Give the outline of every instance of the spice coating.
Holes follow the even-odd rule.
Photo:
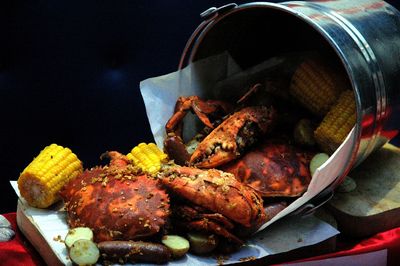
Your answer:
[[[132,166],[118,153],[110,152],[111,160],[110,166],[96,167],[85,171],[72,182],[68,183],[62,190],[61,195],[65,202],[65,206],[68,213],[68,223],[71,228],[80,226],[84,226],[92,228],[94,232],[94,239],[96,242],[110,240],[134,240],[145,239],[159,232],[163,226],[169,214],[169,200],[168,196],[157,181],[144,174],[140,174],[140,170]]]

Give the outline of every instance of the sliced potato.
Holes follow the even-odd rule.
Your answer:
[[[196,254],[206,254],[211,252],[217,247],[219,240],[215,235],[211,234],[212,235],[196,232],[191,232],[187,234],[190,245],[190,251]]]
[[[310,171],[312,176],[314,175],[315,171],[329,159],[329,155],[325,153],[318,153],[311,159],[310,164]]]
[[[97,246],[92,240],[85,239],[81,239],[74,242],[69,251],[69,255],[72,261],[78,265],[92,265],[96,263],[100,256],[100,254],[99,250]]]
[[[87,227],[77,227],[69,230],[65,238],[64,242],[68,249],[72,246],[74,242],[80,239],[94,240],[93,239],[93,233],[91,229]]]
[[[346,193],[354,191],[357,187],[355,180],[348,176],[346,176],[342,183],[338,186],[337,191],[339,192]]]
[[[299,120],[294,129],[293,133],[295,142],[298,144],[311,147],[315,145],[316,144],[314,136],[314,128],[311,121],[307,119],[302,119],[300,120]]]
[[[163,244],[171,250],[173,257],[181,257],[187,253],[190,247],[189,241],[186,239],[180,236],[176,235],[164,235],[161,240],[162,244]]]

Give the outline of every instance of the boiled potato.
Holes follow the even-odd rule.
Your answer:
[[[318,153],[311,159],[310,164],[310,171],[312,176],[314,175],[315,171],[329,159],[329,155],[325,153]]]
[[[80,239],[94,240],[93,239],[93,233],[91,229],[87,227],[77,227],[69,230],[65,238],[64,242],[68,249],[72,246],[74,242]]]
[[[100,256],[100,254],[99,250],[97,246],[92,240],[85,239],[82,239],[75,241],[69,250],[69,255],[72,261],[78,265],[92,265],[96,263]]]
[[[314,128],[311,121],[307,119],[302,119],[298,121],[298,122],[295,126],[293,134],[295,142],[298,144],[310,147],[314,146],[316,143],[314,136]]]
[[[190,245],[190,251],[196,254],[206,254],[211,252],[217,247],[219,240],[215,235],[211,235],[197,232],[191,232],[187,234]]]
[[[181,257],[185,255],[188,251],[190,247],[189,241],[186,239],[180,236],[176,235],[164,235],[161,240],[162,244],[163,244],[171,250],[173,257]]]
[[[339,192],[346,193],[354,191],[356,189],[357,185],[355,181],[355,180],[348,176],[346,176],[342,183],[338,186],[337,191]]]

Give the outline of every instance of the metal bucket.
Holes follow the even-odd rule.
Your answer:
[[[370,153],[379,148],[399,133],[400,124],[400,12],[384,1],[364,0],[341,0],[333,1],[321,0],[319,1],[300,1],[279,3],[257,2],[240,5],[229,4],[219,8],[210,8],[201,14],[204,20],[194,32],[188,41],[182,55],[179,68],[183,68],[188,63],[220,53],[227,50],[243,68],[250,67],[275,55],[288,52],[314,49],[332,53],[346,72],[355,94],[357,117],[355,137],[351,151],[341,168],[342,173],[330,187],[322,192],[319,198],[327,197],[343,179],[350,169],[363,161]]]

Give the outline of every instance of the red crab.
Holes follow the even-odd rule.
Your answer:
[[[181,136],[182,124],[182,120],[191,109],[208,128],[214,128],[213,122],[210,118],[215,118],[217,119],[229,113],[233,110],[232,106],[226,102],[214,100],[203,100],[197,96],[190,96],[186,97],[180,96],[176,103],[174,113],[167,123],[166,126],[167,133],[173,132],[176,134]]]
[[[212,129],[219,123],[219,119],[232,111],[233,107],[228,103],[222,101],[212,100],[204,100],[197,96],[192,96],[184,97],[182,96],[178,98],[175,106],[174,113],[165,125],[167,136],[164,142],[164,148],[167,154],[179,165],[184,165],[188,163],[190,159],[190,155],[183,141],[183,120],[187,113],[190,111],[194,112],[200,120],[208,129]]]
[[[238,228],[245,228],[248,233],[254,232],[267,220],[267,216],[264,210],[262,198],[251,188],[238,181],[232,174],[223,172],[215,169],[203,170],[197,168],[174,166],[159,174],[160,180],[174,196],[181,200],[174,204],[173,213],[176,219],[187,228],[197,230],[211,232],[222,236],[236,243],[242,244],[243,242],[235,235]]]
[[[206,126],[212,130],[197,146],[192,154],[188,152],[182,140],[181,122],[188,109],[183,108],[184,112],[179,108],[167,123],[166,126],[167,137],[164,143],[165,149],[170,158],[174,159],[177,164],[184,165],[192,165],[203,168],[213,168],[237,158],[261,136],[269,131],[273,122],[276,118],[276,112],[272,107],[258,106],[245,107],[232,114],[214,129],[214,124],[210,123],[205,114],[210,114],[209,109],[205,108],[207,110],[201,113],[198,109],[202,110],[201,100],[197,97],[191,96],[186,98],[180,97],[177,105],[181,107],[183,102],[187,106],[193,106],[193,101],[196,101],[196,108],[192,107]],[[226,106],[222,103],[218,102],[218,106]],[[224,107],[223,110],[226,111],[230,108]],[[216,110],[216,107],[211,109]],[[204,104],[208,107],[210,105]]]
[[[60,193],[65,202],[68,215],[67,221],[70,227],[87,226],[94,230],[94,237],[96,242],[110,240],[132,240],[145,239],[158,233],[163,227],[169,214],[169,198],[165,191],[160,186],[159,182],[143,174],[136,168],[131,165],[125,156],[117,152],[108,152],[107,154],[111,159],[110,166],[96,167],[85,171],[78,177],[66,185]]]
[[[311,176],[309,168],[309,164],[312,157],[312,153],[300,150],[286,143],[278,141],[265,141],[247,153],[241,158],[235,161],[221,167],[221,170],[234,174],[238,180],[252,187],[264,197],[274,197],[278,196],[289,197],[294,197],[299,196],[305,192],[311,180]]]
[[[274,109],[263,106],[252,106],[250,107],[246,107],[234,113],[224,120],[224,121],[199,143],[196,149],[191,156],[190,163],[198,167],[205,168],[213,168],[226,163],[235,159],[242,155],[245,150],[253,145],[259,138],[270,130],[275,118],[275,113]]]

